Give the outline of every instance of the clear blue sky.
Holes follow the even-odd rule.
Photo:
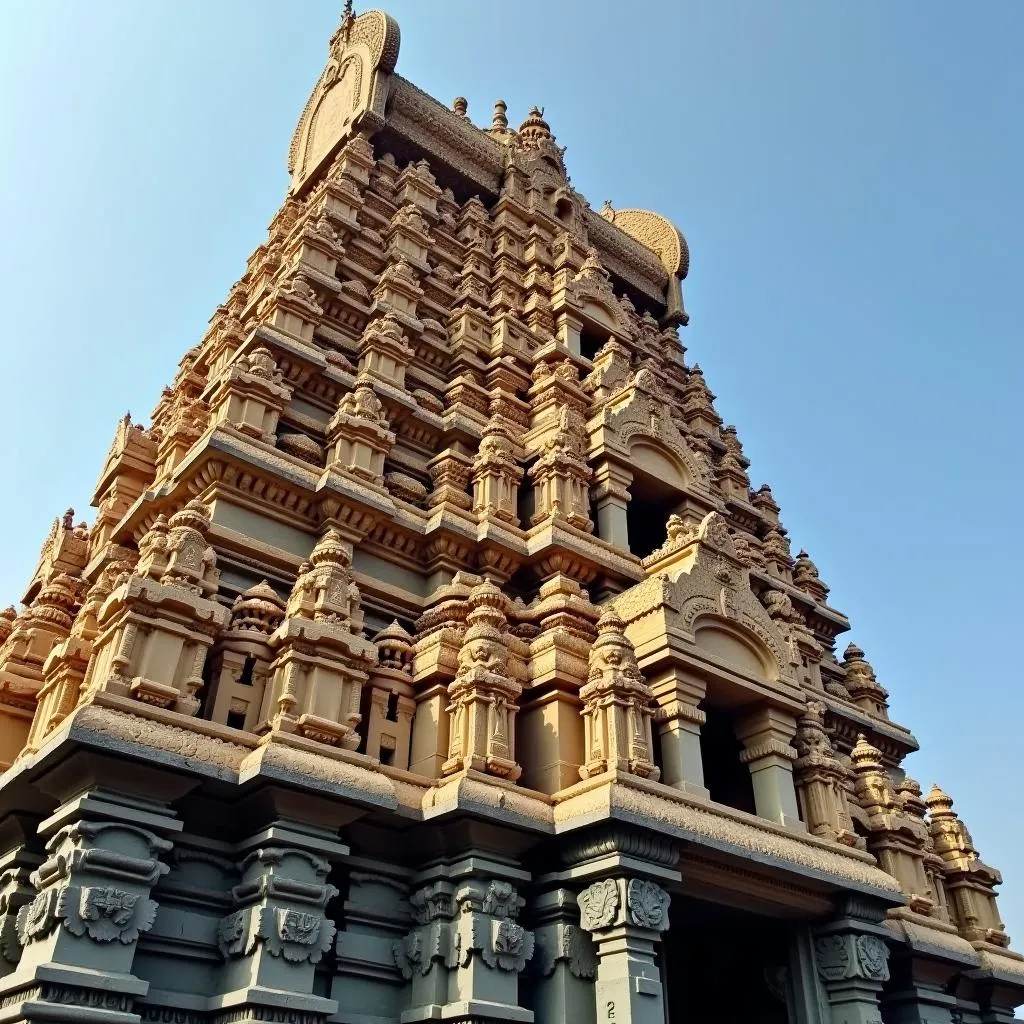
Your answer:
[[[465,94],[476,122],[488,123],[494,98],[505,98],[514,125],[534,102],[544,105],[576,186],[592,201],[660,210],[684,229],[692,252],[685,344],[706,373],[725,421],[737,423],[756,484],[770,480],[796,548],[806,545],[853,630],[892,695],[892,717],[911,726],[924,747],[907,765],[926,789],[936,779],[952,794],[985,858],[1009,876],[1000,904],[1009,930],[1024,950],[1024,827],[1017,787],[1021,780],[1021,542],[1013,525],[1021,509],[1022,295],[1024,2],[987,0],[984,4],[730,0],[517,3],[392,0],[403,38],[398,71],[443,101]],[[235,278],[285,193],[285,155],[294,124],[321,69],[342,2],[163,0],[0,0],[0,310],[0,409],[7,424],[0,523],[0,606],[19,597],[53,517],[70,505],[84,511],[118,419],[127,409],[144,418]]]

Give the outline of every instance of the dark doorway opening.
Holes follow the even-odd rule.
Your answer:
[[[599,332],[584,328],[580,333],[580,347],[582,356],[587,359],[593,361],[598,351],[609,341],[610,337],[607,333],[603,335]]]
[[[634,478],[630,488],[630,500],[627,507],[627,525],[629,549],[637,557],[644,558],[663,545],[667,537],[667,521],[679,502],[680,496],[673,488],[641,471],[634,469]]]
[[[671,929],[664,933],[662,951],[662,978],[665,985],[667,1022],[714,1021],[718,1024],[790,1024],[787,1003],[789,934],[785,924],[775,919],[673,894],[670,910]]]
[[[703,705],[707,718],[700,731],[700,745],[705,784],[713,801],[753,814],[756,813],[752,781],[748,767],[739,758],[744,747],[736,735],[731,715],[727,711]]]

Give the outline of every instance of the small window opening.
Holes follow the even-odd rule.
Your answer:
[[[603,335],[599,332],[585,328],[580,332],[580,350],[583,357],[589,360],[593,361],[598,351],[608,342],[610,335]]]
[[[555,217],[562,223],[567,225],[571,223],[573,214],[573,207],[571,201],[564,196],[555,203]]]
[[[211,683],[213,675],[214,661],[218,660],[206,655],[201,673],[202,684],[195,696],[201,703],[202,710],[201,716],[208,719],[211,715],[213,699]]]
[[[391,767],[394,765],[395,751],[394,749],[386,749],[382,747],[379,752],[379,760],[382,765]]]
[[[667,520],[678,504],[679,495],[674,489],[638,470],[634,470],[634,479],[630,489],[630,499],[626,511],[629,550],[638,557],[644,558],[663,545],[667,537]]]
[[[752,814],[756,813],[752,781],[748,767],[739,758],[744,747],[735,734],[732,718],[727,711],[705,706],[706,720],[700,731],[700,744],[705,784],[713,801]]]
[[[244,712],[235,710],[227,713],[226,725],[231,728],[242,730],[245,726],[245,720],[246,716]]]
[[[239,679],[239,683],[243,685],[251,686],[253,681],[253,674],[256,662],[255,658],[250,656],[246,658]]]
[[[521,527],[528,530],[531,526],[531,520],[536,511],[536,496],[534,484],[528,475],[524,475],[519,487],[517,497],[517,516]]]
[[[391,692],[388,696],[388,700],[386,712],[386,720],[394,722],[398,722],[398,693]]]

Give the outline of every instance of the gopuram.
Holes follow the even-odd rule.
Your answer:
[[[54,522],[22,601],[0,618],[0,1022],[412,1024],[679,1024],[1007,1024],[1024,996],[1024,958],[1011,950],[995,902],[1000,873],[986,864],[943,789],[924,791],[900,766],[918,743],[888,715],[887,693],[860,647],[836,642],[850,628],[807,552],[794,553],[769,486],[752,489],[742,445],[678,338],[689,255],[682,233],[655,212],[590,206],[568,181],[562,150],[538,107],[515,128],[501,100],[484,128],[471,121],[465,98],[445,108],[398,74],[399,28],[385,13],[347,10],[289,147],[290,190],[261,244],[144,424],[121,419],[95,489],[91,527],[68,512]]]

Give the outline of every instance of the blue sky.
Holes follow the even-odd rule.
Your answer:
[[[1011,640],[1021,635],[1022,547],[1012,523],[1021,508],[1021,322],[1022,132],[1024,3],[989,0],[984,4],[727,0],[490,3],[392,0],[404,36],[398,71],[444,102],[463,94],[477,123],[488,123],[494,99],[504,97],[514,126],[534,103],[544,105],[575,184],[592,202],[657,209],[684,228],[692,253],[685,345],[704,369],[725,420],[737,424],[756,484],[770,480],[795,546],[808,548],[853,632],[892,695],[892,717],[912,728],[924,747],[907,765],[926,789],[936,779],[952,794],[986,860],[1008,873],[1000,905],[1009,930],[1024,949],[1024,827],[1014,785],[1021,780],[1021,670]],[[71,505],[84,512],[118,419],[127,410],[143,419],[257,243],[286,189],[285,158],[291,132],[323,62],[342,4],[269,0],[0,1],[0,309],[0,404],[7,426],[0,525],[0,606],[20,596],[52,518]]]

